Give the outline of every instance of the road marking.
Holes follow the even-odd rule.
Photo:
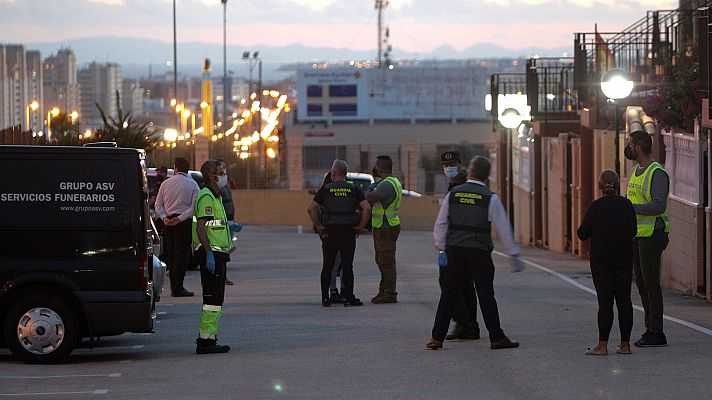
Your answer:
[[[158,315],[166,315],[169,313],[165,311],[161,311],[156,313]]]
[[[142,349],[146,346],[142,345],[120,346],[110,346],[110,345],[105,347],[103,346],[99,346],[89,349],[90,348],[85,348],[74,350],[76,351],[85,350],[89,351],[90,350],[111,350],[124,349],[128,349],[135,350]]]
[[[72,375],[65,375],[43,376],[1,376],[0,374],[0,379],[50,379],[71,378],[78,377],[76,378],[93,377],[102,377],[117,378],[122,376],[122,373],[110,373],[108,374],[94,374]]]
[[[98,390],[88,391],[62,392],[48,392],[26,393],[0,393],[0,396],[7,397],[33,396],[42,396],[65,395],[90,394],[100,395],[104,394],[108,394],[109,391],[106,389],[96,389]]]
[[[595,290],[578,282],[563,274],[552,270],[522,257],[523,262],[534,267],[550,274],[572,285],[593,295],[597,295]],[[697,331],[706,335],[712,336],[712,330],[694,323],[663,314],[664,319],[681,325]],[[511,258],[511,257],[503,253],[496,251],[492,251],[493,254],[507,258]],[[642,307],[637,305],[633,305],[634,310],[645,311]]]

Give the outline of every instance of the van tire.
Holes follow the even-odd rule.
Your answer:
[[[78,343],[79,331],[76,314],[68,302],[52,294],[31,294],[20,298],[10,309],[6,317],[3,329],[5,343],[14,355],[25,362],[35,364],[51,364],[56,363],[69,355]]]

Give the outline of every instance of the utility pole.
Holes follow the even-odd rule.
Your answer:
[[[222,130],[223,134],[227,131],[228,119],[228,109],[227,105],[228,103],[227,96],[228,98],[227,81],[227,69],[226,46],[226,10],[227,0],[221,0],[223,7],[223,65],[224,69],[223,80],[223,123]],[[225,135],[223,138],[223,159],[227,159],[227,138]]]
[[[177,40],[176,17],[176,0],[173,0],[173,76],[174,80],[173,91],[174,89],[173,96],[178,102],[177,85]],[[180,115],[178,115],[176,121],[178,127],[180,124]],[[176,112],[173,109],[172,112]]]

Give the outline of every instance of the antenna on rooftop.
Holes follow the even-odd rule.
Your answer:
[[[375,0],[375,8],[378,12],[378,52],[377,59],[379,68],[386,66],[390,64],[390,58],[391,46],[389,43],[390,31],[388,27],[385,28],[385,38],[384,40],[383,17],[383,10],[389,5],[389,0]],[[385,55],[385,61],[383,50],[384,44],[386,48]]]

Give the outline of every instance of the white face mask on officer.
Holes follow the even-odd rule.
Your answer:
[[[219,187],[222,188],[226,187],[228,184],[228,179],[227,175],[220,175],[219,177],[218,175],[218,180],[217,182]]]
[[[451,179],[455,177],[459,174],[459,171],[458,167],[454,166],[449,166],[451,167],[444,167],[443,169],[444,173],[447,178]]]

